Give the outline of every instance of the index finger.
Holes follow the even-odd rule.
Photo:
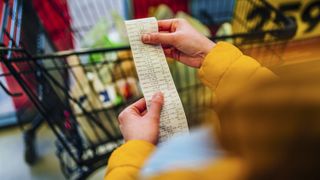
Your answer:
[[[130,105],[129,108],[134,109],[136,112],[141,113],[146,110],[146,103],[145,98],[141,98],[141,99]]]
[[[166,20],[158,20],[158,27],[159,31],[167,31],[171,32],[173,23],[174,21],[174,19],[168,19]]]

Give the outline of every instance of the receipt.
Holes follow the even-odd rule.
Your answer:
[[[163,142],[168,138],[178,133],[188,132],[188,126],[187,121],[182,104],[175,86],[162,48],[160,45],[148,45],[141,42],[141,35],[147,33],[158,32],[158,26],[156,18],[147,18],[143,19],[125,21],[130,44],[132,50],[134,61],[139,79],[140,85],[147,103],[147,108],[149,108],[152,95],[160,91],[164,94],[164,103],[160,117],[160,133],[159,142]]]

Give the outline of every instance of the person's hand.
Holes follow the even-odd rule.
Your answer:
[[[199,68],[202,64],[204,58],[216,44],[198,32],[192,27],[188,23],[185,19],[170,19],[168,20],[158,20],[159,33],[155,33],[145,34],[142,37],[142,42],[149,44],[162,44],[165,53],[167,57],[173,58],[189,66]]]
[[[158,140],[159,132],[159,123],[162,106],[164,102],[164,98],[161,92],[157,92],[152,98],[150,106],[149,111],[147,111],[146,106],[146,102],[144,98],[139,100],[128,107],[121,112],[118,118],[120,130],[123,136],[125,141],[134,140],[143,140],[153,144],[157,144]]]

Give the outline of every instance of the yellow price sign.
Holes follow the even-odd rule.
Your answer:
[[[294,39],[299,39],[320,36],[320,0],[269,0],[268,2],[272,4],[287,16],[293,19],[297,24],[298,28],[295,36]]]

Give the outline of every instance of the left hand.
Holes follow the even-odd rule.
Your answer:
[[[206,37],[195,30],[186,20],[182,19],[167,19],[165,20],[159,20],[158,22],[159,32],[155,33],[144,34],[141,39],[143,43],[152,44],[161,44],[164,48],[164,52],[167,57],[173,58],[191,67],[200,68],[205,57],[211,50],[216,44],[210,40]]]
[[[160,115],[162,107],[164,100],[162,93],[158,92],[158,93],[154,94],[152,98],[149,111],[147,111],[145,99],[143,98],[139,100],[125,109],[121,112],[118,118],[120,130],[123,136],[125,141],[134,140],[143,140],[153,144],[157,144],[158,140],[159,132],[159,125]]]

